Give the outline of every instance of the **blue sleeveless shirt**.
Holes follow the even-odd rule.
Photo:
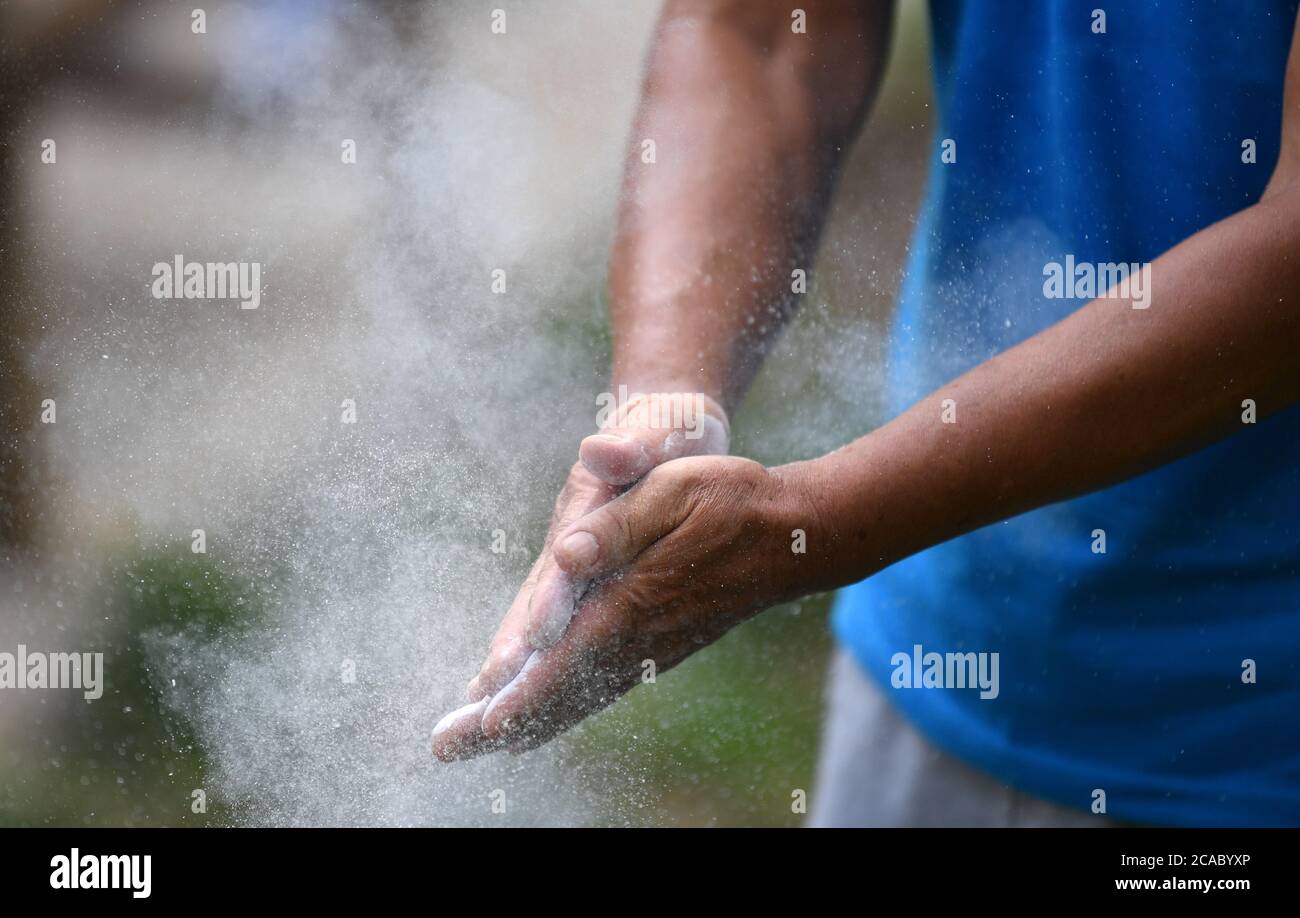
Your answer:
[[[837,636],[913,722],[936,744],[1017,787],[1086,810],[1103,791],[1108,816],[1143,823],[1205,825],[1300,824],[1300,409],[1292,408],[1196,454],[1101,492],[1034,511],[932,548],[840,593],[832,618]],[[887,379],[894,414],[961,373],[1066,316],[1087,301],[1046,298],[1043,267],[1050,262],[1147,262],[1209,224],[1257,202],[1278,156],[1285,70],[1298,0],[1113,2],[933,0],[932,21],[938,120],[929,184],[894,325]],[[998,653],[998,692],[985,699],[978,689],[902,687],[899,660],[924,653]],[[955,163],[942,162],[943,140],[955,141]],[[1105,32],[1094,30],[1096,8],[1105,8]],[[1256,163],[1242,162],[1247,140],[1254,142]],[[1105,530],[1105,553],[1096,552],[1095,530]]]

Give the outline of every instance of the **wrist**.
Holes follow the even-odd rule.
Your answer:
[[[654,366],[643,371],[615,369],[610,375],[609,392],[618,393],[621,387],[632,393],[697,393],[709,398],[723,418],[735,407],[729,403],[724,385],[700,372],[669,370]]]
[[[735,409],[730,400],[732,373],[731,348],[693,328],[653,320],[653,315],[673,313],[687,307],[679,303],[652,309],[646,301],[640,301],[635,312],[639,315],[651,314],[634,325],[620,328],[615,322],[615,336],[609,380],[613,392],[623,385],[632,391],[651,392],[697,392],[708,396],[727,411]],[[694,308],[706,308],[706,304],[697,304]]]
[[[879,500],[880,484],[868,487],[866,457],[858,440],[852,453],[849,447],[815,459],[795,462],[770,470],[781,481],[788,505],[786,514],[792,545],[793,579],[801,595],[835,589],[862,580],[893,562],[888,546],[891,526],[885,519],[887,507]]]

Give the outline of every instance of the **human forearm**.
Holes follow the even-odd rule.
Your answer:
[[[878,80],[888,41],[891,4],[830,2],[806,3],[808,34],[792,33],[789,10],[768,4],[670,2],[657,33],[630,150],[610,274],[611,315],[614,335],[613,382],[644,391],[701,391],[731,409],[750,379],[767,347],[792,310],[791,271],[807,269],[840,158],[855,132]],[[644,139],[655,143],[655,162],[642,161]]]
[[[926,398],[884,427],[825,457],[784,470],[807,493],[817,525],[810,533],[808,579],[818,589],[851,582],[920,550],[989,523],[1126,479],[1242,429],[1242,401],[1252,398],[1261,417],[1300,400],[1300,255],[1300,187],[1291,184],[1238,214],[1199,233],[1160,257],[1150,268],[1151,308],[1133,309],[1131,299],[1099,298],[1040,334],[982,364]],[[943,423],[943,402],[951,398],[953,423]]]
[[[482,729],[489,737],[550,736],[635,685],[640,661],[653,660],[661,671],[767,606],[862,579],[909,555],[983,525],[1128,478],[1241,428],[1241,400],[1253,398],[1263,416],[1300,400],[1300,310],[1300,194],[1284,190],[1175,247],[1150,266],[1150,308],[1134,310],[1132,298],[1100,297],[1038,335],[974,368],[878,430],[820,459],[769,469],[743,458],[692,457],[653,468],[637,484],[559,531],[554,559],[568,575],[595,585],[569,630],[548,650],[520,687],[484,715]]]

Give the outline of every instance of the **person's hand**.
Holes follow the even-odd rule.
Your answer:
[[[659,393],[631,398],[603,423],[600,432],[582,441],[578,459],[559,495],[545,545],[491,643],[487,658],[468,688],[469,705],[452,712],[434,728],[434,752],[441,758],[463,758],[501,747],[481,730],[481,718],[496,694],[515,679],[533,652],[554,645],[562,636],[588,583],[557,566],[552,550],[556,534],[609,501],[657,465],[685,456],[726,453],[730,431],[725,412],[713,399],[696,393]]]
[[[569,628],[554,645],[532,652],[519,674],[485,705],[475,731],[477,745],[461,748],[449,743],[439,747],[439,757],[454,758],[486,748],[531,749],[620,697],[640,680],[648,660],[660,674],[763,608],[807,593],[799,555],[792,550],[792,531],[809,525],[810,505],[793,476],[738,457],[684,458],[655,468],[630,490],[560,529],[550,553],[561,571],[576,580],[593,582]]]

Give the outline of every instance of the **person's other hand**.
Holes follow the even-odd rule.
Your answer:
[[[611,414],[598,433],[586,438],[579,447],[579,461],[574,465],[558,498],[544,547],[491,642],[488,656],[467,690],[469,704],[451,713],[434,728],[434,753],[444,759],[468,757],[500,747],[481,731],[481,717],[496,693],[514,680],[534,652],[554,645],[565,632],[588,582],[558,567],[553,554],[556,534],[611,500],[658,465],[681,457],[726,453],[730,430],[725,412],[712,398],[694,393],[659,393],[634,397]]]
[[[593,584],[569,628],[554,645],[532,652],[520,673],[480,709],[477,731],[483,745],[520,751],[540,744],[617,699],[640,680],[648,660],[660,674],[760,610],[807,592],[798,556],[792,549],[792,532],[809,524],[810,505],[792,476],[745,459],[722,457],[680,459],[654,469],[627,492],[560,529],[551,552],[559,569],[570,577]]]

